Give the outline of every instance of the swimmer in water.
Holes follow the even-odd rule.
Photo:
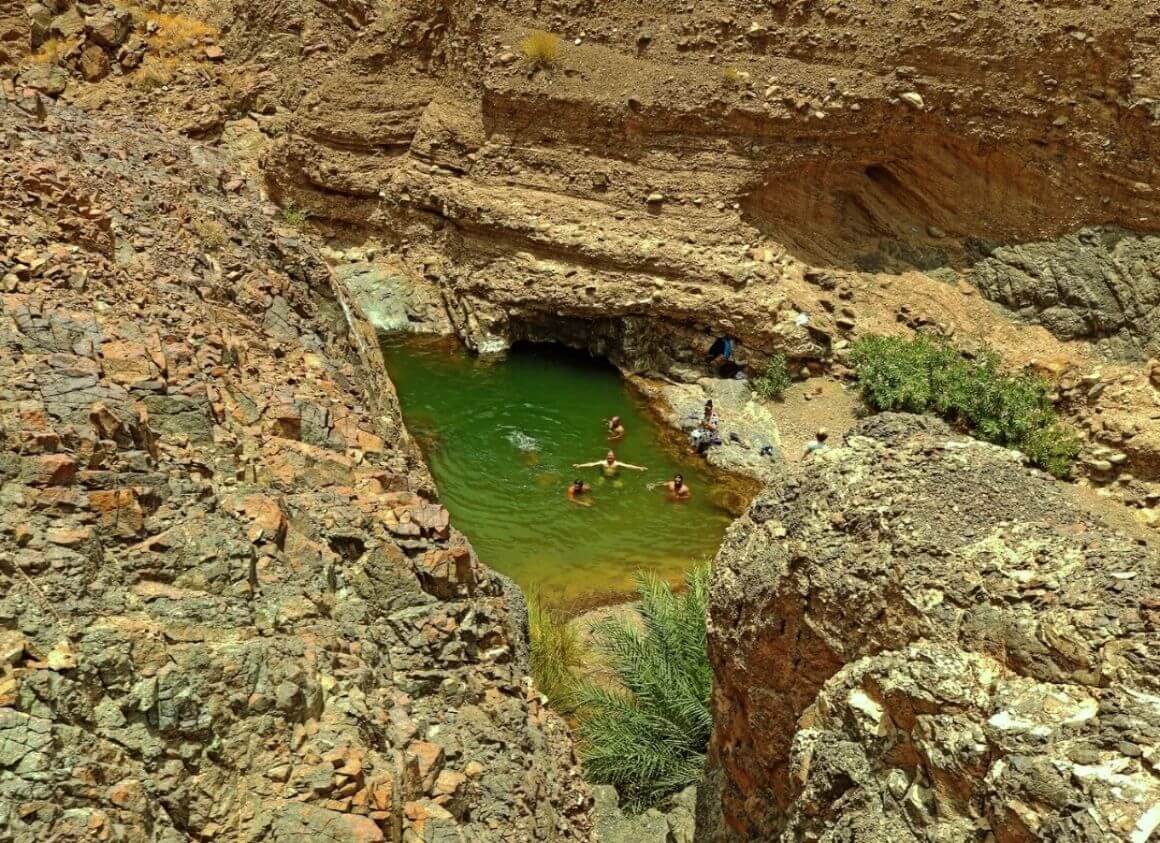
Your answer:
[[[600,467],[605,475],[609,477],[615,477],[621,468],[642,471],[648,470],[647,468],[618,461],[614,453],[611,449],[607,454],[604,460],[581,464],[574,464],[573,468],[587,468]]]
[[[683,475],[677,473],[672,480],[665,482],[664,481],[649,485],[650,490],[655,488],[659,485],[664,487],[670,500],[677,501],[683,501],[688,500],[691,496],[691,489],[684,481]]]
[[[677,473],[674,478],[665,485],[670,497],[675,500],[688,500],[691,496],[691,489],[684,481],[683,475]]]
[[[592,499],[585,497],[591,490],[591,486],[580,479],[575,479],[569,486],[567,490],[567,497],[574,502],[584,506],[592,506]]]
[[[613,416],[608,421],[608,437],[613,440],[622,438],[625,433],[625,429],[622,423],[620,416]]]

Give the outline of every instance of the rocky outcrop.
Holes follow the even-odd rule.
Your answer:
[[[579,839],[587,836],[587,796],[562,725],[542,707],[527,683],[525,621],[519,592],[483,566],[452,525],[402,421],[369,324],[332,278],[309,236],[284,222],[227,154],[175,136],[31,99],[0,103],[0,426],[0,836],[2,840],[442,841]]]
[[[1115,229],[1089,229],[1051,241],[986,248],[985,256],[972,267],[970,277],[989,299],[1005,304],[1023,316],[1040,322],[1062,339],[1096,339],[1118,356],[1141,358],[1160,351],[1160,237],[1142,236]]]
[[[841,447],[821,452],[768,488],[730,530],[717,559],[710,608],[710,652],[715,674],[711,778],[723,795],[718,839],[817,840],[1142,841],[1160,825],[1160,739],[1157,547],[1112,528],[1068,489],[1025,467],[1017,453],[953,435],[940,421],[885,414],[859,424]],[[714,828],[712,797],[705,797],[701,830]]]

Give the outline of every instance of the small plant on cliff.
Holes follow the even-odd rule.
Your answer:
[[[734,88],[742,87],[747,80],[748,76],[744,73],[735,67],[730,66],[723,69],[722,74],[722,80],[727,87]]]
[[[520,49],[526,62],[533,68],[546,68],[555,64],[561,56],[563,47],[561,39],[553,34],[539,30],[535,30],[526,35],[520,44]]]
[[[752,389],[759,396],[765,399],[781,399],[791,382],[786,359],[783,354],[774,354],[770,359],[768,366],[763,374],[752,382]]]
[[[999,356],[989,351],[971,360],[945,342],[921,336],[913,338],[867,336],[854,343],[852,357],[864,401],[874,410],[937,414],[981,439],[1022,450],[1033,463],[1058,477],[1068,477],[1081,445],[1076,432],[1059,422],[1053,406],[1050,387],[1043,379],[1027,374],[1004,374]]]
[[[537,594],[529,594],[528,599],[530,654],[530,669],[536,689],[546,697],[553,708],[564,713],[572,711],[579,673],[585,665],[584,649],[578,632],[555,610],[545,605]]]
[[[296,228],[300,228],[305,225],[308,217],[306,212],[296,208],[291,204],[283,209],[281,215],[283,222]]]
[[[228,237],[224,225],[219,221],[209,218],[198,218],[192,222],[193,227],[205,246],[210,249],[219,249],[226,244]]]
[[[612,618],[594,626],[594,648],[604,658],[617,679],[613,684],[589,681],[579,687],[575,696],[580,723],[580,753],[591,781],[614,785],[629,805],[643,807],[700,780],[712,724],[709,702],[712,674],[706,650],[706,615],[710,568],[703,563],[688,574],[686,591],[676,595],[668,584],[647,573],[637,576],[640,624],[624,618]]]

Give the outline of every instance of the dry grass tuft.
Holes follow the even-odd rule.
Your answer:
[[[147,92],[155,90],[171,83],[176,75],[179,63],[176,58],[159,58],[149,55],[138,70],[129,77],[131,84],[139,90]]]
[[[208,218],[200,218],[194,220],[192,224],[194,229],[206,247],[213,250],[219,249],[226,244],[228,239],[225,227],[221,222]]]
[[[184,15],[163,13],[139,7],[129,7],[139,26],[142,21],[148,34],[146,39],[150,49],[165,56],[192,50],[207,39],[217,39],[219,33],[217,29],[198,19]]]
[[[26,58],[26,62],[35,65],[57,65],[74,45],[62,39],[54,37],[48,40]]]
[[[560,38],[550,33],[540,30],[536,30],[529,33],[520,43],[520,49],[527,63],[535,68],[547,68],[558,62],[563,50],[563,44]]]

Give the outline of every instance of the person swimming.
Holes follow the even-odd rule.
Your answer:
[[[609,439],[618,439],[623,437],[625,433],[625,429],[622,422],[621,417],[617,415],[611,417],[608,421],[608,435]]]
[[[648,468],[622,462],[617,459],[613,451],[609,450],[604,460],[587,463],[573,465],[574,468],[587,468],[600,467],[605,475],[609,477],[614,477],[621,468],[642,471],[646,471]]]
[[[691,489],[684,481],[683,475],[677,473],[672,480],[664,485],[667,490],[670,497],[674,500],[688,500],[691,496]]]
[[[584,506],[590,506],[592,503],[591,499],[585,497],[591,490],[591,486],[580,479],[575,479],[569,486],[566,493],[569,500]]]
[[[671,481],[657,481],[648,485],[647,488],[651,491],[659,487],[663,487],[670,500],[677,501],[688,500],[691,496],[691,489],[685,481],[682,474],[676,474]]]

